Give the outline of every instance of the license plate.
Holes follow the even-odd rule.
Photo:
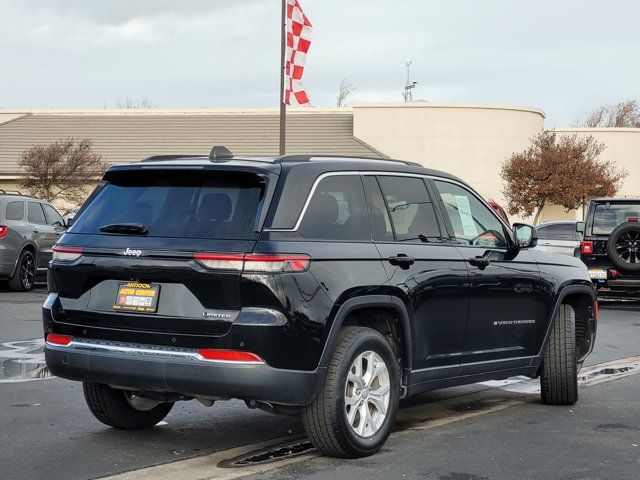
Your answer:
[[[160,286],[158,285],[134,282],[119,283],[115,303],[112,309],[122,311],[148,313],[155,313],[157,309]]]
[[[603,279],[607,279],[607,271],[603,269],[589,269],[589,274],[590,278],[595,279],[601,280]]]

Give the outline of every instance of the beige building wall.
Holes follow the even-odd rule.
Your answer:
[[[374,105],[354,105],[354,133],[356,137],[393,158],[411,160],[427,167],[452,173],[469,183],[486,198],[492,198],[505,207],[506,203],[501,191],[503,187],[500,175],[501,164],[514,152],[524,150],[529,144],[529,140],[542,129],[545,115],[542,110],[527,107],[459,104],[415,103]]]

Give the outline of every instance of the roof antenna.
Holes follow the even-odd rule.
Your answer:
[[[233,154],[227,147],[223,146],[213,146],[210,152],[209,156],[210,160],[225,159],[233,158]]]

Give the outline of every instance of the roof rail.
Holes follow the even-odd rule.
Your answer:
[[[169,161],[182,158],[188,158],[201,157],[201,155],[189,154],[168,154],[164,155],[156,155],[145,158],[139,161],[142,163],[147,162],[154,162]]]
[[[215,161],[219,159],[229,159],[234,157],[233,153],[225,146],[213,146],[210,152],[209,157],[211,161]]]
[[[277,157],[274,161],[274,163],[285,163],[304,162],[308,162],[315,158],[328,158],[354,160],[366,160],[397,163],[414,166],[422,166],[421,164],[414,162],[407,161],[387,158],[343,155],[320,154],[318,155],[288,155]]]
[[[10,190],[0,189],[0,194],[14,195],[18,195],[22,196],[23,194],[19,191],[14,191]]]

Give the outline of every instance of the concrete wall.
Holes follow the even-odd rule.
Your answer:
[[[503,187],[499,174],[502,163],[514,152],[524,150],[529,144],[529,140],[542,129],[545,116],[544,112],[534,108],[509,106],[415,103],[372,105],[354,105],[354,136],[392,157],[414,161],[431,168],[447,171],[465,180],[487,198],[492,198],[502,205],[506,204],[501,192]]]

